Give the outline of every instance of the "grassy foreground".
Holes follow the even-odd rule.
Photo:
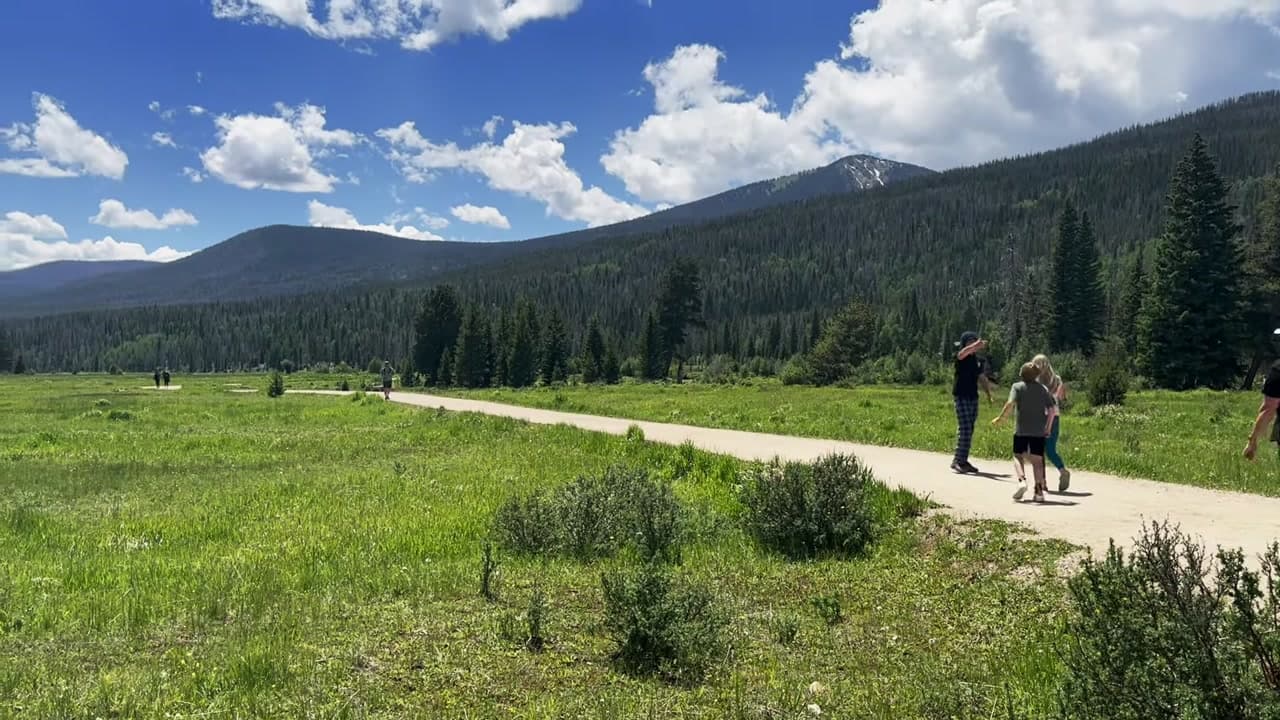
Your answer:
[[[489,418],[409,410],[375,400],[230,394],[226,378],[181,379],[179,392],[144,391],[145,378],[25,378],[0,379],[0,717],[341,718],[798,718],[812,702],[827,716],[846,718],[1001,718],[1012,705],[1024,719],[1050,712],[1059,666],[1053,649],[1065,600],[1058,566],[1068,547],[1029,538],[1000,523],[958,523],[937,515],[901,524],[863,561],[790,563],[763,552],[739,529],[735,461],[640,442]],[[500,603],[492,606],[477,596],[480,548],[495,507],[511,493],[560,483],[615,462],[644,465],[669,478],[698,521],[681,571],[712,584],[730,612],[731,654],[703,686],[679,687],[618,673],[600,627],[600,565],[499,558]],[[501,639],[502,617],[522,611],[536,582],[550,603],[548,650],[536,655]],[[837,596],[846,620],[830,628],[811,608],[814,597]],[[777,628],[792,623],[798,631],[793,643],[780,643]],[[817,680],[830,690],[812,698],[805,689]]]
[[[609,387],[575,386],[526,390],[487,390],[459,393],[473,398],[552,409],[646,420],[825,438],[950,453],[954,449],[955,417],[948,387],[867,387],[848,389],[785,386],[770,380],[751,385],[686,385],[628,384]],[[1134,477],[1280,496],[1280,468],[1274,450],[1261,452],[1259,463],[1247,463],[1240,455],[1257,412],[1260,397],[1255,393],[1192,392],[1144,392],[1132,394],[1123,408],[1087,408],[1081,395],[1063,419],[1060,449],[1068,466]],[[988,424],[1006,397],[997,395],[994,406],[983,400],[973,451],[975,457],[1003,460],[1010,456],[1011,424],[995,429]]]

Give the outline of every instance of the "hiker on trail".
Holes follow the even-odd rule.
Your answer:
[[[156,388],[159,389],[161,385],[161,373],[159,368],[157,367],[154,372],[153,377]]]
[[[169,369],[165,368],[162,373],[162,377],[163,381],[165,387],[168,387],[170,384],[171,377]]]
[[[384,360],[381,373],[382,388],[385,400],[390,400],[390,394],[392,387],[394,371],[389,362]]]
[[[1031,462],[1035,481],[1034,502],[1043,502],[1047,486],[1045,479],[1045,458],[1046,441],[1053,419],[1052,412],[1057,403],[1055,397],[1039,380],[1042,371],[1032,361],[1022,365],[1020,372],[1021,380],[1012,385],[1009,397],[1000,414],[991,423],[996,426],[1002,423],[1010,411],[1016,407],[1017,414],[1013,444],[1013,451],[1019,486],[1012,497],[1018,502],[1024,497],[1026,490],[1025,463]]]
[[[956,356],[954,371],[953,396],[958,428],[956,449],[951,467],[953,471],[960,473],[975,473],[979,470],[968,462],[974,428],[977,420],[979,404],[978,382],[981,372],[977,353],[987,347],[987,342],[971,331],[965,331],[955,345],[960,348]]]
[[[1272,440],[1280,444],[1280,422],[1277,418],[1277,414],[1280,409],[1280,360],[1276,360],[1272,365],[1266,377],[1263,387],[1263,399],[1250,436],[1244,452],[1244,457],[1254,461],[1259,440],[1265,432],[1268,424],[1272,425]],[[1274,331],[1273,337],[1280,341],[1280,327]]]
[[[1046,441],[1045,456],[1059,472],[1058,493],[1064,492],[1069,488],[1071,475],[1059,453],[1057,446],[1060,435],[1060,419],[1062,407],[1067,392],[1065,384],[1062,379],[1054,370],[1048,357],[1042,353],[1034,357],[1031,362],[1040,370],[1038,380],[1052,394],[1056,402],[1051,412],[1051,428]]]

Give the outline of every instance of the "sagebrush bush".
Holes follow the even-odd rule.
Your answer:
[[[636,568],[624,569],[601,577],[604,603],[604,627],[616,645],[614,658],[624,670],[643,675],[658,675],[672,681],[690,683],[700,681],[724,653],[727,644],[725,634],[728,620],[707,585],[676,579],[663,565],[648,563]]]
[[[743,491],[748,527],[761,544],[791,559],[807,559],[823,555],[852,556],[861,554],[873,540],[875,520],[870,494],[875,482],[870,470],[853,456],[835,454],[823,458],[812,465],[774,462],[752,473]]]
[[[525,554],[560,554],[587,561],[612,555],[624,547],[632,547],[642,559],[678,562],[684,533],[683,511],[669,482],[653,477],[646,469],[612,466],[599,475],[582,476],[548,493],[536,492],[527,496],[509,498],[499,509],[495,519],[496,534],[501,544],[510,551]]]
[[[1063,685],[1064,706],[1070,717],[1085,720],[1145,720],[1149,718],[1191,718],[1248,720],[1280,717],[1280,547],[1273,545],[1261,560],[1261,573],[1247,569],[1242,552],[1218,550],[1216,565],[1203,548],[1175,528],[1152,523],[1136,541],[1129,558],[1112,544],[1104,560],[1087,560],[1079,574],[1068,582],[1074,611],[1068,622],[1063,658],[1067,672]]]
[[[270,376],[268,382],[267,393],[268,397],[275,398],[281,397],[285,392],[285,387],[283,375],[278,371],[273,371]]]

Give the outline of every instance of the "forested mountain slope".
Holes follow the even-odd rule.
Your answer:
[[[136,270],[156,265],[155,263],[144,261],[75,261],[67,260],[46,263],[22,269],[0,272],[0,300],[16,299],[105,275]]]
[[[633,346],[661,275],[675,257],[692,257],[702,266],[708,330],[694,337],[692,351],[781,356],[804,348],[815,316],[825,316],[850,296],[860,295],[877,304],[894,349],[935,352],[960,327],[999,319],[1020,287],[1041,285],[1054,223],[1068,198],[1090,215],[1103,252],[1104,270],[1113,285],[1124,264],[1159,232],[1167,187],[1175,164],[1197,131],[1204,136],[1249,224],[1262,178],[1280,165],[1280,93],[1255,94],[1152,125],[1128,129],[1064,149],[921,177],[874,190],[765,209],[708,223],[548,250],[441,275],[471,300],[508,309],[520,295],[563,314],[572,331],[580,334],[589,315],[598,314],[607,332]],[[258,302],[85,314],[20,321],[13,326],[19,344],[42,368],[105,367],[104,360],[145,368],[160,358],[194,368],[219,368],[288,357],[297,362],[340,360],[362,363],[375,356],[407,356],[412,316],[421,292],[384,290],[366,293],[336,292]]]

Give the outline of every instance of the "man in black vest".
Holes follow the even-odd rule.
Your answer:
[[[955,360],[954,371],[953,395],[958,427],[956,448],[951,468],[958,473],[975,473],[979,470],[969,463],[969,454],[979,406],[979,377],[982,373],[981,366],[977,353],[987,347],[987,342],[971,331],[964,332],[956,345],[959,349]]]

